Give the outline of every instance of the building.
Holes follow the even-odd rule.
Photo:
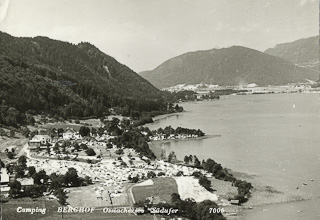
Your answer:
[[[29,146],[30,150],[35,150],[39,148],[45,149],[47,146],[47,145],[52,143],[52,138],[48,135],[35,135],[29,142]]]
[[[65,140],[77,140],[82,139],[82,137],[79,133],[79,132],[74,131],[76,130],[70,129],[68,127],[67,131],[64,132],[62,138]]]
[[[229,202],[233,205],[239,205],[240,203],[240,201],[238,200],[232,200]]]
[[[8,185],[10,180],[10,178],[7,172],[7,169],[5,168],[1,168],[1,176],[0,183],[1,181],[1,186],[4,185]]]
[[[5,168],[1,168],[1,176],[0,180],[1,184],[0,187],[0,191],[1,193],[5,193],[9,192],[10,188],[8,185],[10,180],[10,177],[8,173],[7,174],[7,169]]]
[[[67,130],[67,131],[63,133],[63,139],[66,140],[70,140],[74,139],[74,132],[70,130]]]
[[[18,180],[21,184],[21,186],[30,186],[34,185],[34,179],[32,178],[17,178],[17,182]]]

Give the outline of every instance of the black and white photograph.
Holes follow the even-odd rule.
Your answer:
[[[320,107],[319,0],[0,0],[0,220],[106,220],[320,220]]]

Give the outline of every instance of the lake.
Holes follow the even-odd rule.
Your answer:
[[[184,127],[201,129],[209,138],[166,142],[152,142],[151,149],[165,148],[167,153],[174,151],[181,161],[185,155],[197,155],[201,160],[211,158],[220,163],[225,167],[254,176],[264,185],[271,186],[280,191],[287,192],[298,190],[312,198],[306,201],[256,207],[252,210],[244,213],[243,219],[251,220],[256,219],[262,220],[267,219],[320,219],[320,106],[320,94],[272,94],[268,95],[224,96],[219,100],[184,103],[180,104],[184,107],[185,112],[177,114],[156,117],[154,123],[147,125],[151,130],[170,125],[175,128],[179,126]]]

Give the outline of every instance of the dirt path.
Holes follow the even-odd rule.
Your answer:
[[[23,155],[25,153],[27,153],[28,143],[24,144],[24,145],[17,155],[17,157],[19,157]]]

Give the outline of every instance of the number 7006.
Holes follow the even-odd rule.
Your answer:
[[[223,213],[224,211],[224,209],[222,208],[209,208],[209,213]]]

